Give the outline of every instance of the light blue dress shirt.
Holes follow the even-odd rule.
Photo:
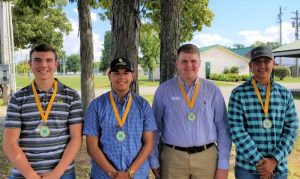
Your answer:
[[[196,120],[192,122],[187,119],[187,115],[191,110],[188,106],[178,85],[178,78],[176,77],[161,84],[158,88],[155,94],[153,104],[152,106],[156,120],[158,130],[155,141],[157,145],[160,139],[164,143],[183,147],[199,146],[215,142],[217,143],[218,151],[218,169],[229,169],[229,162],[231,147],[231,143],[225,102],[220,90],[212,83],[204,79],[198,78],[190,88],[179,78],[190,100],[192,98],[197,80],[200,80],[200,85],[199,90],[194,107],[192,110],[196,115]],[[155,148],[150,157],[151,168],[157,168],[159,165],[158,160],[158,150]]]

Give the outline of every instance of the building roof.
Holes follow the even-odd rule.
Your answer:
[[[273,50],[273,53],[274,57],[289,57],[296,58],[300,57],[300,40],[295,40],[297,41],[294,41],[288,44],[282,46],[278,48]]]
[[[249,52],[254,48],[252,47],[244,47],[246,48],[232,49],[229,50],[233,51],[235,53],[236,53],[242,56],[246,57]]]
[[[248,62],[249,60],[249,58],[245,57],[247,56],[241,55],[225,47],[218,45],[210,45],[212,46],[207,46],[199,48],[199,51],[202,52],[206,51],[213,48],[218,48],[222,50],[227,52],[228,53],[232,54],[241,58]]]

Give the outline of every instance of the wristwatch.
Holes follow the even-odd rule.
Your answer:
[[[130,168],[129,167],[127,171],[130,178],[133,178],[135,174],[135,171]]]

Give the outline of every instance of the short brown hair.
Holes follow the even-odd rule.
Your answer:
[[[32,53],[35,52],[53,52],[55,56],[55,60],[57,61],[57,53],[55,48],[48,44],[41,44],[39,45],[38,45],[32,48],[30,52],[30,60],[33,60],[31,59],[32,57]]]
[[[178,57],[181,52],[190,53],[197,53],[200,57],[200,52],[197,46],[193,44],[185,44],[181,46],[177,51],[177,55]]]

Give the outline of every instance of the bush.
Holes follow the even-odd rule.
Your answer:
[[[230,73],[237,74],[239,74],[239,67],[235,66],[234,66],[230,68]]]
[[[246,75],[240,75],[232,73],[224,74],[217,74],[213,73],[215,74],[210,74],[210,79],[213,80],[222,81],[237,82],[242,80],[246,77],[243,77]],[[247,75],[248,78],[251,75]]]
[[[275,76],[279,77],[280,80],[282,80],[286,77],[291,75],[291,72],[289,68],[284,66],[278,66],[274,68],[274,72]]]
[[[230,69],[227,67],[225,67],[223,73],[226,74],[230,73]]]

